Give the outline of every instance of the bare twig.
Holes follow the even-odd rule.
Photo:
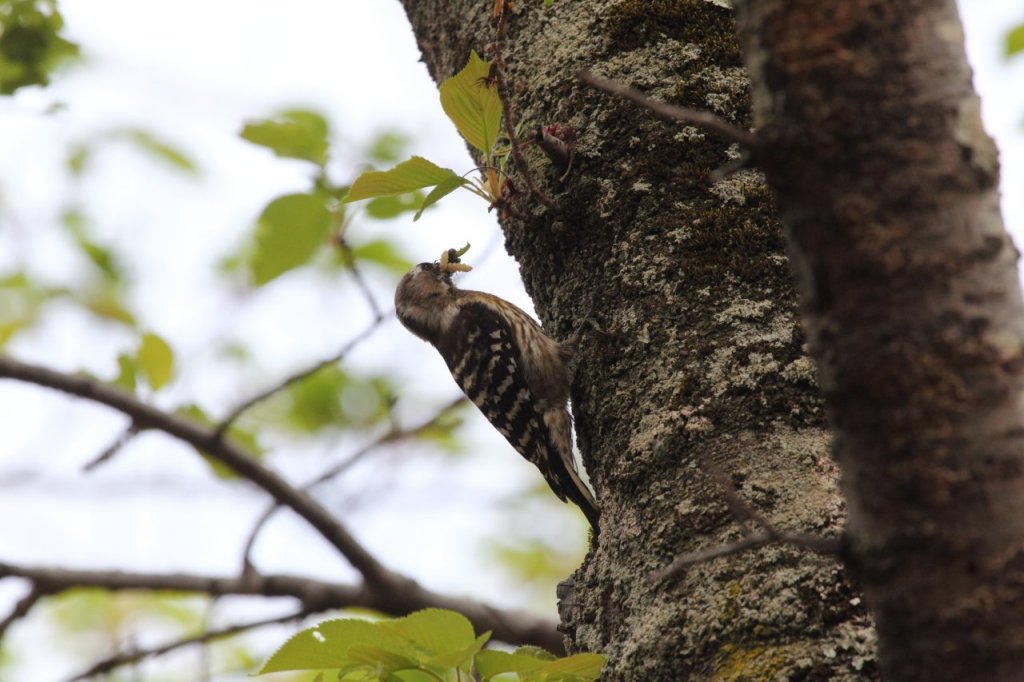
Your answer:
[[[440,418],[468,400],[463,396],[459,396],[448,403],[429,419],[411,428],[404,428],[394,425],[386,432],[373,441],[365,445],[348,457],[327,469],[315,478],[302,485],[300,489],[305,492],[309,492],[314,488],[342,474],[375,450],[385,445],[397,443],[417,436],[437,424]],[[242,567],[243,572],[254,570],[251,559],[251,555],[258,535],[266,523],[282,505],[276,503],[269,506],[256,522],[244,545]]]
[[[255,573],[235,578],[176,573],[132,573],[117,571],[95,571],[23,566],[0,562],[0,578],[14,577],[30,580],[43,595],[55,594],[73,587],[91,587],[116,591],[127,590],[191,592],[213,596],[242,595],[295,598],[310,612],[359,607],[399,616],[429,607],[444,608],[456,611],[467,617],[478,631],[492,630],[495,638],[504,642],[531,644],[559,652],[563,644],[554,622],[524,613],[499,609],[478,601],[429,592],[410,579],[395,584],[393,591],[374,589],[366,584],[360,586],[342,585],[294,575],[260,575]]]
[[[493,60],[495,67],[495,83],[502,106],[506,133],[509,139],[511,156],[516,167],[526,184],[529,193],[550,209],[558,208],[555,202],[542,191],[537,185],[527,162],[521,151],[522,144],[517,135],[514,111],[505,76],[505,63],[503,55],[504,44],[507,31],[507,18],[510,12],[502,11],[498,19],[497,32],[497,38],[494,45]]]
[[[694,565],[774,544],[787,544],[813,553],[827,555],[838,555],[842,549],[842,538],[824,536],[778,530],[759,510],[742,498],[727,476],[716,466],[708,461],[704,465],[710,476],[720,485],[727,505],[739,524],[745,536],[738,540],[708,548],[682,554],[666,567],[649,573],[646,579],[651,583],[674,577]],[[758,532],[751,531],[747,525],[748,520],[761,528]]]
[[[341,253],[345,265],[349,270],[357,286],[374,316],[376,322],[380,322],[385,317],[385,313],[381,308],[362,274],[352,250],[344,236],[345,230],[341,229],[336,236],[333,241]]]
[[[703,129],[738,145],[743,149],[752,153],[759,147],[759,141],[756,135],[733,125],[712,113],[679,107],[652,99],[638,90],[619,82],[603,78],[587,71],[581,71],[577,75],[580,80],[594,88],[610,94],[623,97],[643,106],[665,119],[686,123]]]
[[[242,414],[257,404],[328,367],[340,362],[357,346],[364,341],[374,332],[378,329],[387,317],[378,313],[369,326],[349,341],[335,354],[289,376],[270,387],[246,400],[237,406],[215,427],[214,434],[216,438],[221,439]]]
[[[680,555],[670,565],[647,574],[646,581],[657,582],[672,578],[682,573],[689,567],[723,557],[741,553],[773,544],[784,544],[822,555],[838,555],[841,550],[842,542],[840,538],[836,538],[807,534],[776,531],[772,532],[762,531],[749,534],[735,541]]]
[[[372,556],[351,534],[345,526],[332,517],[328,511],[305,493],[297,489],[234,443],[222,438],[216,430],[202,426],[192,421],[163,411],[140,401],[134,396],[85,376],[71,375],[20,362],[0,355],[0,377],[36,384],[106,405],[128,415],[140,429],[157,429],[182,440],[232,469],[237,474],[270,494],[276,502],[292,509],[312,526],[343,555],[374,589],[391,589],[408,579],[391,572]]]
[[[26,616],[39,600],[45,596],[45,593],[39,589],[37,585],[33,583],[28,593],[17,602],[4,620],[0,624],[0,641],[2,641],[5,633],[16,621]]]
[[[122,652],[97,662],[85,670],[69,678],[67,682],[80,682],[111,671],[120,667],[137,663],[147,658],[161,656],[181,648],[206,643],[263,627],[302,619],[317,612],[303,608],[287,614],[250,622],[237,624],[219,629],[207,631],[194,636],[182,638],[164,645],[154,648]]]
[[[83,473],[89,473],[97,468],[111,459],[140,432],[139,427],[133,422],[99,454],[82,467]]]

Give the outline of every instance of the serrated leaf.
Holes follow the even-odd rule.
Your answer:
[[[424,210],[436,203],[441,199],[460,187],[470,184],[468,180],[460,176],[453,176],[437,184],[431,192],[427,194],[413,218],[414,223],[420,218]]]
[[[315,192],[280,196],[268,204],[258,220],[254,237],[254,251],[249,263],[250,276],[254,284],[261,286],[290,270],[306,263],[319,248],[324,244],[332,223],[332,215],[327,205],[327,195]]]
[[[1010,57],[1024,50],[1024,23],[1015,27],[1007,33],[1004,44],[1005,48],[1005,56]]]
[[[545,661],[553,661],[558,660],[558,657],[543,648],[531,645],[526,645],[518,647],[514,651],[514,653],[530,656]]]
[[[490,81],[490,73],[491,63],[480,58],[476,52],[472,51],[466,66],[458,73],[444,81],[440,87],[440,101],[446,114],[469,144],[489,156],[497,140],[500,129],[502,109],[496,86]]]
[[[441,167],[426,159],[418,156],[414,156],[386,171],[366,171],[356,178],[343,202],[347,203],[370,198],[399,195],[428,187],[432,187],[458,176],[450,169]]]
[[[158,390],[168,383],[173,375],[174,363],[173,351],[163,338],[153,333],[147,333],[142,335],[142,342],[137,354],[137,360],[139,368],[153,390]]]
[[[347,652],[354,645],[381,646],[385,641],[378,629],[376,624],[356,619],[337,619],[323,622],[296,634],[283,644],[267,661],[259,671],[260,674],[293,670],[318,670],[343,668],[351,664]]]
[[[322,166],[327,159],[329,127],[325,118],[316,112],[305,110],[286,110],[272,118],[248,122],[239,135],[245,140],[272,150],[277,156],[307,160]]]
[[[404,274],[412,267],[412,263],[399,254],[395,244],[387,240],[382,239],[370,241],[352,248],[351,255],[358,261],[370,262],[386,268],[394,272]]]
[[[429,657],[460,651],[475,644],[476,637],[472,625],[466,617],[453,611],[433,608],[421,610],[402,618],[391,621],[382,621],[379,625],[382,631],[410,642]]]
[[[139,129],[127,129],[113,132],[113,136],[124,139],[132,143],[139,149],[147,153],[155,159],[189,175],[198,175],[198,167],[192,159],[176,147],[167,141],[158,137],[154,133]]]

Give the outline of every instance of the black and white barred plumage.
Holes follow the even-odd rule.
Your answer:
[[[421,263],[404,276],[396,289],[395,304],[398,318],[407,329],[434,345],[444,359],[456,382],[493,425],[523,457],[537,466],[554,493],[564,501],[569,500],[579,506],[596,531],[598,523],[598,511],[593,497],[577,473],[572,453],[571,418],[566,406],[569,396],[569,380],[566,362],[573,356],[574,342],[557,342],[546,334],[536,321],[518,307],[496,296],[482,292],[458,289],[438,264]]]

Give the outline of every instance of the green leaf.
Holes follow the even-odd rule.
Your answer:
[[[136,321],[133,313],[125,307],[118,290],[113,287],[105,287],[97,291],[93,291],[80,295],[73,295],[74,299],[98,317],[120,323],[134,328]]]
[[[382,163],[394,163],[400,159],[409,140],[404,134],[390,132],[378,135],[373,141],[367,152],[368,159]]]
[[[326,163],[327,156],[329,129],[327,122],[323,116],[313,111],[296,109],[284,111],[272,118],[248,122],[239,135],[249,142],[269,148],[278,156],[306,160],[322,166]]]
[[[480,58],[476,52],[472,51],[468,62],[460,72],[444,81],[440,87],[440,101],[445,112],[468,143],[485,154],[489,158],[498,137],[502,113],[502,107],[496,86],[489,81],[491,63]]]
[[[60,33],[63,28],[63,19],[57,10],[55,1],[21,0],[8,0],[0,4],[0,94],[8,95],[25,86],[48,84],[51,72],[65,62],[78,56],[78,46],[66,40]]]
[[[497,675],[507,673],[529,673],[541,669],[547,662],[529,655],[488,649],[478,653],[475,658],[476,669],[483,679],[487,680]]]
[[[142,342],[137,355],[137,363],[152,390],[158,390],[168,383],[173,375],[174,363],[173,351],[163,338],[153,333],[147,333],[142,335]]]
[[[473,659],[483,648],[492,636],[489,630],[478,637],[470,644],[462,648],[437,654],[426,661],[427,665],[440,667],[445,669],[460,668],[468,672],[471,668]]]
[[[350,255],[357,260],[372,263],[383,267],[396,273],[403,274],[412,267],[412,263],[399,254],[395,244],[387,240],[381,239],[372,241],[353,247]]]
[[[460,187],[470,184],[470,182],[461,176],[453,176],[437,184],[431,192],[425,198],[414,216],[413,221],[417,221],[421,216],[424,210],[431,206],[441,199]]]
[[[368,215],[374,219],[383,220],[393,219],[406,212],[417,211],[424,199],[422,192],[417,191],[407,195],[377,197],[367,202],[365,208]]]
[[[418,667],[414,660],[380,647],[366,644],[356,644],[348,647],[347,658],[354,665],[369,665],[377,669],[382,669],[389,672],[394,672]]]
[[[267,409],[283,407],[283,412],[280,416],[284,426],[300,433],[313,433],[327,426],[345,424],[347,421],[341,406],[341,393],[352,381],[343,370],[336,366],[329,366],[295,383],[268,403]]]
[[[1005,56],[1008,57],[1012,56],[1019,52],[1024,51],[1024,24],[1020,24],[1009,31],[1005,39]]]
[[[292,637],[271,656],[259,671],[259,674],[293,670],[314,670],[337,669],[347,666],[351,663],[347,653],[354,645],[374,646],[378,647],[386,643],[375,623],[354,619],[337,619],[323,622],[313,627],[303,630]]]
[[[549,679],[569,679],[587,682],[598,679],[606,661],[606,657],[600,654],[588,653],[580,653],[550,662],[539,671]]]
[[[518,646],[513,653],[527,655],[545,661],[553,661],[558,660],[558,657],[543,648],[531,645]]]
[[[139,129],[116,130],[111,136],[126,140],[134,144],[141,150],[149,154],[157,160],[185,173],[193,176],[198,175],[198,167],[193,160],[170,143],[158,137],[151,132]]]
[[[353,183],[348,194],[343,201],[347,203],[370,198],[399,195],[427,187],[432,187],[458,176],[450,169],[441,167],[419,156],[415,156],[386,171],[368,171],[361,174]]]
[[[258,286],[264,285],[284,273],[306,263],[324,243],[332,225],[332,214],[327,205],[328,196],[315,192],[310,194],[292,194],[279,197],[268,204],[258,220],[254,236],[254,251],[248,265],[252,281]]]
[[[464,652],[476,646],[477,652],[489,638],[489,632],[478,645],[472,625],[462,614],[447,610],[434,608],[422,610],[396,620],[379,622],[380,631],[409,642],[424,655],[423,662],[440,657],[450,659],[452,654],[456,653],[460,656],[451,666],[459,665],[466,657]],[[473,656],[474,651],[468,655]]]
[[[134,393],[136,389],[136,379],[138,368],[135,358],[123,353],[117,357],[119,372],[111,384],[128,392]]]
[[[92,154],[92,149],[88,144],[80,143],[71,147],[66,158],[66,163],[69,173],[73,176],[80,176],[84,171],[89,161]]]
[[[116,256],[111,250],[93,241],[88,233],[88,221],[85,215],[80,209],[70,207],[61,215],[61,221],[87,259],[112,283],[117,282],[122,278],[123,269]]]

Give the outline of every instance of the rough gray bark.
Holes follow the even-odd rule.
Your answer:
[[[573,78],[579,68],[628,82],[668,101],[715,112],[741,126],[749,125],[748,90],[729,10],[703,0],[573,0],[545,9],[540,1],[519,2],[509,22],[505,54],[517,118],[532,125],[559,123],[577,130],[575,167],[564,183],[535,147],[525,151],[541,186],[558,204],[554,211],[535,201],[517,205],[524,218],[505,219],[506,247],[519,262],[525,283],[549,332],[565,337],[591,308],[616,338],[589,337],[582,349],[572,396],[579,443],[602,509],[601,540],[566,587],[562,621],[572,649],[606,652],[610,658],[605,680],[749,679],[840,680],[874,678],[873,629],[838,563],[778,545],[696,566],[677,581],[651,584],[644,577],[680,553],[734,539],[740,531],[710,470],[724,470],[744,497],[781,528],[835,534],[844,522],[813,365],[805,354],[784,242],[762,176],[746,171],[710,187],[705,176],[738,152],[691,127],[667,125],[634,105],[591,91]],[[403,0],[430,72],[440,82],[496,37],[487,2],[464,0]]]
[[[963,46],[962,31],[953,0],[851,0],[833,4],[810,0],[747,0],[737,4],[747,63],[752,73],[758,134],[765,143],[764,165],[778,200],[800,276],[809,336],[835,432],[835,449],[843,474],[855,560],[862,565],[867,600],[877,615],[883,672],[891,680],[1024,680],[1024,521],[1024,317],[1015,265],[1017,254],[1003,228],[998,206],[998,167],[995,148],[983,130]]]

